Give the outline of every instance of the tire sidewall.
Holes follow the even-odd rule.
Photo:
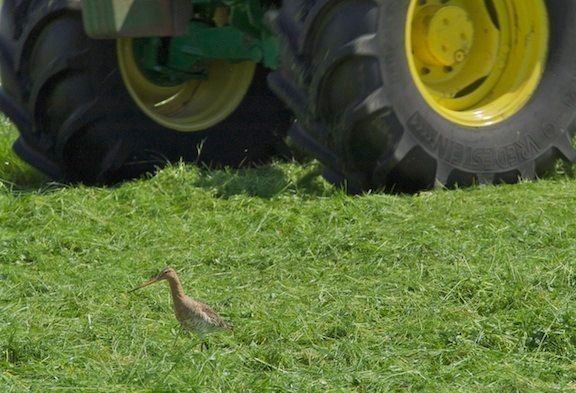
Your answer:
[[[431,108],[420,93],[411,75],[405,48],[405,27],[410,1],[385,0],[381,9],[379,28],[380,49],[384,59],[381,63],[382,76],[390,94],[390,99],[395,112],[404,129],[412,135],[419,145],[435,158],[453,167],[472,172],[500,172],[509,170],[536,159],[547,151],[561,135],[568,131],[574,121],[576,110],[576,49],[574,38],[576,34],[576,3],[552,0],[546,1],[550,20],[550,41],[547,65],[539,86],[529,102],[517,113],[505,121],[480,129],[461,126],[447,120]]]

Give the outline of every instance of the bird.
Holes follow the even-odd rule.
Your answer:
[[[223,319],[209,306],[199,301],[188,297],[184,292],[183,287],[175,270],[171,267],[166,267],[162,271],[152,278],[128,292],[133,292],[140,289],[160,281],[166,280],[170,287],[173,304],[174,313],[183,330],[197,334],[200,338],[201,342],[201,349],[206,345],[204,339],[207,334],[218,331],[232,331],[233,327],[232,323]]]

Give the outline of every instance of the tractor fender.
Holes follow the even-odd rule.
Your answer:
[[[99,39],[107,39],[129,37],[145,37],[176,36],[184,33],[192,16],[192,0],[81,0],[84,29],[89,37]]]

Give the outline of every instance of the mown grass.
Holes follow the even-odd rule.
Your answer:
[[[318,177],[315,165],[277,164],[253,170],[208,171],[179,164],[147,179],[108,188],[54,186],[21,163],[7,149],[14,132],[5,122],[2,126],[0,210],[0,391],[288,391],[442,391],[576,391],[576,310],[573,305],[576,283],[574,205],[576,181],[560,174],[551,180],[507,186],[429,192],[411,196],[369,195],[354,198],[328,186]],[[176,267],[189,294],[204,300],[235,324],[235,333],[211,336],[209,350],[201,351],[195,338],[181,337],[173,345],[178,325],[171,313],[169,293],[164,283],[130,294],[126,292],[168,264]]]

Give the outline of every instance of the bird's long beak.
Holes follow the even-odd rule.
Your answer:
[[[158,277],[155,277],[149,280],[137,287],[133,289],[128,291],[128,292],[132,292],[137,290],[148,286],[158,281],[159,281]]]

